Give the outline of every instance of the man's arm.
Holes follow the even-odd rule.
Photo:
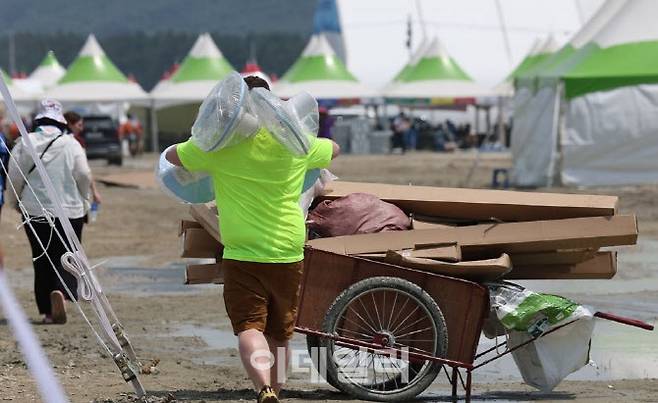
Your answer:
[[[177,151],[177,144],[174,145],[169,147],[166,151],[165,157],[167,161],[174,165],[181,167],[183,166]]]
[[[332,160],[339,156],[340,152],[340,147],[337,143],[332,140],[331,139],[332,145]]]

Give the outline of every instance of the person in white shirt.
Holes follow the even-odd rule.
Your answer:
[[[27,151],[21,137],[12,150],[14,158],[10,161],[8,178],[19,195],[25,220],[29,220],[35,230],[36,234],[25,224],[25,229],[31,246],[35,276],[35,297],[40,314],[44,315],[43,323],[66,323],[66,312],[64,299],[69,297],[49,261],[49,256],[74,298],[77,298],[77,279],[61,267],[60,257],[67,251],[67,247],[55,233],[48,221],[47,217],[54,217],[54,205],[47,193],[42,179],[35,168],[34,161]],[[62,106],[57,100],[45,99],[39,105],[39,112],[35,118],[36,130],[28,135],[50,178],[62,202],[62,207],[79,239],[81,239],[84,218],[89,207],[91,173],[84,150],[74,137],[64,134],[67,123],[62,113]],[[18,207],[18,201],[13,191],[8,191],[7,205]],[[59,219],[53,219],[55,227],[60,234],[64,233]],[[46,247],[47,257],[38,241]],[[27,177],[28,186],[23,176]]]

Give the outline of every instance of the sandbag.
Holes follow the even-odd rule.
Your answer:
[[[320,203],[308,215],[308,226],[310,231],[321,237],[330,237],[348,235],[374,233],[383,231],[408,230],[411,226],[410,218],[406,216],[404,212],[395,205],[385,202],[370,194],[364,193],[353,193],[344,197],[331,201],[326,200]]]

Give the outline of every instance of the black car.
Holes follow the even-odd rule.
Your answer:
[[[89,159],[107,159],[108,164],[122,165],[122,159],[121,146],[119,138],[119,127],[118,122],[108,115],[88,115],[84,117],[84,129],[82,133],[86,148],[86,154]]]

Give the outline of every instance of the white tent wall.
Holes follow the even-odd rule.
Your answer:
[[[557,156],[557,121],[559,114],[559,97],[560,92],[557,86],[544,86],[533,96],[528,88],[523,88],[515,94],[514,101],[515,119],[513,123],[513,132],[511,138],[511,149],[513,157],[513,182],[518,186],[526,187],[531,186],[546,186],[551,185]]]
[[[564,118],[564,131],[561,137],[562,158],[561,169],[561,179],[564,185],[581,186],[596,186],[658,183],[658,103],[658,85],[640,85],[621,88],[609,91],[592,93],[568,101]]]

